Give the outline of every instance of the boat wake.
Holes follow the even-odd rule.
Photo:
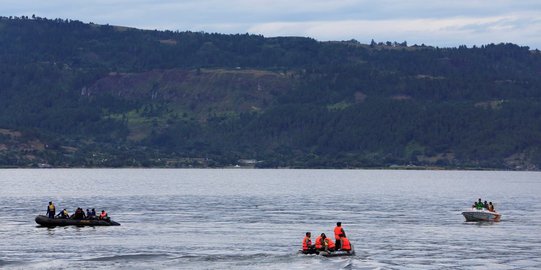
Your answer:
[[[158,259],[166,257],[170,257],[170,255],[166,254],[147,254],[141,253],[143,254],[133,254],[119,255],[100,257],[88,259],[83,260],[86,261],[123,261],[142,260],[151,260]]]
[[[262,261],[270,259],[275,260],[280,260],[287,259],[293,256],[288,254],[282,255],[278,255],[270,253],[256,253],[254,254],[219,254],[213,255],[209,254],[205,255],[195,255],[195,254],[183,256],[176,257],[176,259],[189,259],[193,261],[214,262],[225,262],[229,261],[233,262],[250,261],[256,260],[258,261]]]

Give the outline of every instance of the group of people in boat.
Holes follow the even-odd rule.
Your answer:
[[[313,254],[322,251],[332,252],[341,250],[344,251],[349,252],[353,249],[349,240],[346,236],[347,235],[342,227],[341,222],[337,222],[334,232],[335,241],[325,235],[325,233],[321,233],[315,240],[315,244],[312,244],[311,236],[311,232],[306,232],[305,236],[302,241],[302,253],[307,254]]]
[[[495,212],[495,210],[494,206],[492,202],[489,202],[487,203],[486,199],[483,203],[480,197],[477,202],[474,202],[473,206],[472,204],[472,208],[474,208],[478,210],[483,210],[483,209],[487,210],[491,212]]]
[[[90,209],[86,209],[86,213],[82,208],[77,208],[71,216],[66,209],[61,210],[57,215],[56,212],[56,208],[52,201],[51,201],[47,207],[47,216],[52,219],[56,218],[71,219],[81,220],[84,219],[90,219],[109,220],[108,213],[103,209],[98,216],[94,208]]]

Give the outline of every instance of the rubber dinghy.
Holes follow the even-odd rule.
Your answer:
[[[336,251],[331,251],[333,252],[327,251],[317,251],[314,253],[305,253],[301,250],[299,250],[299,252],[300,254],[311,255],[311,254],[318,255],[326,257],[338,257],[349,256],[353,256],[355,255],[355,251],[353,245],[351,245],[351,248],[353,248],[349,251],[340,250]]]
[[[73,219],[55,218],[53,219],[43,215],[38,215],[35,219],[36,223],[42,226],[48,227],[63,226],[119,226],[120,224],[116,222],[111,220],[107,221],[105,220],[91,219],[87,219],[79,220]]]
[[[462,215],[466,218],[466,222],[470,222],[489,221],[496,222],[500,221],[501,215],[500,213],[496,212],[492,212],[485,209],[480,210],[475,208],[471,208],[473,209],[462,212]]]
[[[351,256],[355,255],[355,252],[353,248],[351,251],[346,251],[340,250],[332,252],[324,251],[320,251],[319,254],[320,256],[329,257],[336,257]]]

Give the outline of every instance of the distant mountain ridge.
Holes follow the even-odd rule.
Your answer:
[[[257,35],[230,35],[193,32],[152,31],[116,26],[88,24],[71,20],[19,17],[0,17],[0,150],[0,167],[218,167],[239,165],[261,167],[320,168],[449,168],[539,170],[541,163],[541,52],[512,44],[491,44],[478,47],[439,48],[392,42],[363,44],[356,41],[320,42],[310,38],[292,37],[267,38]]]

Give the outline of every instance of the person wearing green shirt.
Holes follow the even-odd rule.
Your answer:
[[[478,201],[475,206],[477,210],[482,210],[484,206],[483,202],[482,201],[480,197],[478,200]]]

